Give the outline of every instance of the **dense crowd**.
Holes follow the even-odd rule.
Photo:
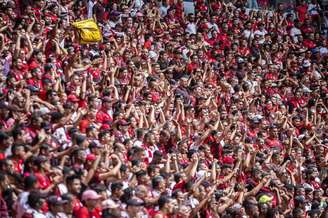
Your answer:
[[[194,14],[185,14],[182,0],[86,0],[0,0],[0,217],[33,218],[179,218],[198,217],[211,218],[226,217],[272,218],[293,217],[328,217],[328,149],[327,114],[328,43],[327,38],[328,18],[323,6],[314,0],[297,2],[292,13],[285,13],[281,4],[273,11],[246,9],[247,1],[197,0]],[[94,17],[102,33],[103,39],[97,43],[81,44],[71,22]],[[258,2],[260,6],[269,4],[263,0]]]

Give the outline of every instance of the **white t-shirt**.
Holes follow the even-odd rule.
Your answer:
[[[218,32],[219,30],[218,26],[216,25],[218,24],[208,22],[207,25],[209,29],[213,28],[214,30]]]
[[[68,190],[65,184],[63,183],[59,183],[61,184],[57,184],[59,185],[57,186],[61,195],[68,193]]]
[[[314,70],[313,73],[314,78],[317,80],[321,79],[322,76],[321,75],[317,70]]]
[[[320,47],[320,49],[319,50],[321,55],[327,55],[328,53],[328,49],[325,47]]]
[[[197,32],[197,27],[195,23],[188,23],[187,27],[186,28],[186,32],[190,34],[196,34]]]
[[[188,53],[191,51],[187,48],[184,48],[182,51],[183,58],[186,60],[188,60]]]
[[[162,5],[160,7],[160,15],[161,17],[165,17],[167,14],[170,7],[169,5],[166,6]]]
[[[135,9],[140,10],[144,4],[143,0],[135,0],[134,7]]]
[[[308,13],[311,15],[317,15],[319,14],[320,6],[316,4],[309,4],[308,7]]]
[[[17,218],[21,218],[28,209],[30,209],[29,205],[27,204],[29,193],[30,192],[23,192],[18,196],[18,200],[16,204],[16,209],[17,213],[16,216]]]
[[[53,136],[62,146],[63,144],[63,148],[66,148],[71,146],[71,144],[66,135],[65,128],[63,127],[56,129],[54,133],[53,132]]]
[[[88,18],[92,18],[93,16],[93,8],[95,4],[92,0],[90,0],[88,1],[88,5],[87,10],[88,8],[88,13],[87,14]]]
[[[189,196],[188,203],[191,207],[192,208],[196,208],[199,203],[199,201],[195,198],[191,196],[190,198]]]
[[[254,33],[254,35],[260,35],[261,37],[260,41],[259,39],[259,44],[263,44],[265,41],[264,37],[267,33],[268,32],[264,29],[262,30],[256,30]]]
[[[50,212],[49,211],[46,215],[47,218],[68,218],[68,216],[66,214],[62,213],[58,213],[55,215],[54,215]]]
[[[48,218],[45,214],[41,213],[38,211],[34,209],[28,209],[27,212],[28,213],[33,215],[33,218]]]
[[[157,150],[159,150],[155,144],[154,146],[150,146],[146,148],[145,149],[145,155],[147,158],[150,164],[151,160],[152,162],[154,152]]]
[[[297,37],[298,35],[302,35],[302,34],[301,30],[295,27],[291,28],[290,32],[290,36],[294,38],[292,39],[297,42],[298,41]]]
[[[138,140],[136,140],[133,145],[135,147],[142,147],[143,143],[142,141]]]
[[[253,31],[248,30],[244,30],[243,33],[244,38],[249,39],[249,38],[253,39],[254,37],[254,33],[251,32]]]
[[[152,196],[152,197],[156,198],[160,196],[162,194],[159,192],[160,191],[154,190],[151,192]]]

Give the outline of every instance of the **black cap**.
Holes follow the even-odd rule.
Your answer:
[[[47,161],[48,160],[47,157],[46,157],[42,155],[41,156],[37,156],[34,160],[34,164],[36,165],[40,165],[42,163]]]
[[[157,150],[156,150],[153,155],[154,156],[158,156],[162,157],[163,155],[161,151]]]
[[[86,140],[86,137],[85,136],[80,134],[76,134],[75,136],[76,144],[80,145],[81,144]]]
[[[107,189],[106,185],[99,183],[101,184],[97,184],[92,188],[98,193],[103,192],[107,190]]]
[[[139,199],[133,198],[134,199],[130,199],[126,202],[128,206],[143,206],[144,204],[144,202],[143,201]]]
[[[63,114],[59,112],[54,112],[52,113],[51,114],[51,119],[54,120],[58,120],[64,117],[64,114]]]
[[[51,64],[47,64],[44,66],[44,70],[47,71],[51,70],[53,67],[53,65]]]
[[[70,201],[74,200],[74,196],[73,195],[69,193],[66,193],[61,196],[61,197],[63,201],[72,202]]]
[[[293,199],[298,203],[305,203],[306,201],[305,197],[300,195],[298,196],[297,196]]]
[[[211,185],[208,181],[204,181],[201,183],[202,185],[203,186],[206,188],[210,187]]]
[[[119,182],[114,182],[116,183],[112,183],[111,186],[111,191],[117,190],[122,188],[123,186],[123,184]]]
[[[50,205],[60,205],[64,204],[68,202],[67,200],[63,200],[62,198],[55,195],[51,195],[53,196],[49,196],[47,200],[47,203]]]
[[[37,178],[32,174],[29,175],[24,178],[24,185],[26,189],[29,189],[34,187],[34,186],[37,182]]]
[[[8,103],[1,101],[0,104],[0,109],[7,109],[8,107]]]
[[[95,141],[91,141],[89,144],[89,149],[98,148],[99,146],[98,145]]]

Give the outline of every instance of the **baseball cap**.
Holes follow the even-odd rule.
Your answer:
[[[310,184],[306,183],[304,183],[303,186],[305,190],[306,191],[310,192],[314,191],[314,189]]]
[[[72,94],[67,97],[67,101],[74,102],[79,102],[80,101],[78,97],[76,95]]]
[[[34,160],[34,164],[36,165],[40,165],[42,163],[47,161],[47,157],[46,157],[42,155],[41,156],[37,156]]]
[[[107,186],[105,184],[99,183],[100,184],[94,183],[96,184],[91,184],[90,187],[98,193],[105,192],[107,191]]]
[[[128,126],[130,123],[123,119],[119,121],[118,120],[118,125],[124,126]]]
[[[86,140],[86,136],[85,136],[81,134],[76,134],[75,136],[75,140],[77,144],[81,144],[82,143]]]
[[[298,196],[297,196],[294,198],[295,202],[300,203],[305,203],[306,201],[305,197],[300,195]]]
[[[96,191],[90,189],[85,191],[84,191],[82,195],[82,199],[83,201],[90,200],[97,200],[101,198],[101,194],[100,196]]]
[[[133,198],[131,200],[130,198],[127,202],[127,205],[130,206],[143,206],[144,204],[144,203],[141,199]]]
[[[94,140],[90,142],[89,145],[89,149],[96,148],[103,148],[103,145],[98,142]]]
[[[60,205],[64,204],[68,202],[67,200],[64,200],[60,197],[53,195],[51,196],[49,196],[47,200],[47,203],[50,205]]]
[[[88,154],[86,158],[87,161],[92,161],[96,160],[96,156],[93,154]]]
[[[73,201],[74,197],[73,195],[69,193],[66,193],[61,196],[62,200],[66,201],[67,203]]]
[[[101,205],[102,207],[102,209],[115,209],[119,207],[119,205],[112,200],[110,199],[106,199],[108,200],[103,201]]]
[[[50,111],[47,107],[41,107],[39,110],[40,115],[43,116],[41,115],[45,115],[51,112]]]
[[[143,17],[144,16],[143,13],[139,12],[137,12],[136,15],[138,17]]]
[[[227,156],[223,158],[223,164],[234,164],[234,158],[230,156]]]
[[[44,70],[47,71],[52,70],[50,69],[54,68],[53,64],[49,63],[44,66]]]
[[[272,201],[273,197],[274,196],[262,195],[259,199],[259,203],[264,204]]]
[[[303,67],[310,67],[311,65],[310,61],[309,60],[305,60],[303,63]]]
[[[33,187],[35,183],[36,185],[37,181],[37,178],[33,175],[31,174],[27,176],[24,178],[24,187],[27,189]]]
[[[104,124],[101,126],[101,130],[106,130],[110,129],[110,125],[108,124]]]
[[[111,102],[112,100],[110,97],[106,96],[102,98],[102,101],[105,102]]]

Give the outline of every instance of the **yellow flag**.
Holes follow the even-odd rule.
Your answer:
[[[79,40],[81,44],[85,44],[97,42],[102,40],[102,35],[100,30],[98,26],[94,20],[92,19],[86,19],[88,20],[84,20],[72,23],[72,25],[76,30],[79,36]]]

